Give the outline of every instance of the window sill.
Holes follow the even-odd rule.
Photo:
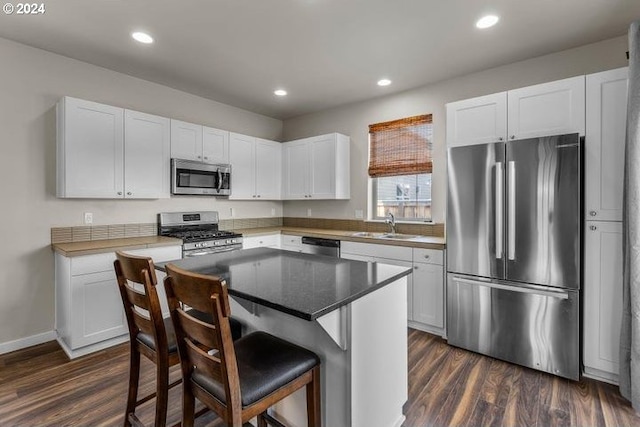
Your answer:
[[[431,221],[433,220],[396,220],[395,223],[398,224],[410,224],[431,225],[435,225],[438,223]],[[383,219],[365,219],[364,222],[375,223],[384,223],[387,221]]]

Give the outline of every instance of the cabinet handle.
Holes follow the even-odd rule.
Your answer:
[[[203,158],[206,160],[208,160],[208,157],[206,156]]]
[[[201,156],[199,155],[196,157],[199,159],[201,159]]]
[[[251,196],[254,198],[256,198],[256,195]]]
[[[260,196],[262,195],[257,195],[258,198],[262,197]]]
[[[499,137],[498,140],[498,141],[502,141],[505,139],[503,137]]]
[[[430,259],[430,255],[424,255],[425,260],[426,259]]]
[[[127,192],[127,195],[132,195],[132,192]]]
[[[516,137],[515,135],[511,135],[510,139],[514,140]]]
[[[590,225],[590,230],[594,231],[597,230],[597,226],[592,225],[591,227]]]
[[[116,193],[118,194],[116,195],[120,195],[124,194],[120,191]]]
[[[595,216],[593,217],[597,216],[597,212],[595,211],[591,211],[589,212],[590,216]]]

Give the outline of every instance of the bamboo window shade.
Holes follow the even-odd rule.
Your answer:
[[[370,147],[369,165],[368,172],[370,177],[379,177],[418,174],[432,172],[432,114],[428,114],[375,124],[369,125]]]

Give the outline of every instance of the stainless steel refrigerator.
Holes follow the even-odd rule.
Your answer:
[[[508,361],[576,380],[580,375],[579,326],[579,291],[581,280],[581,148],[578,133],[524,140],[449,148],[448,156],[447,265],[447,333],[450,344]]]

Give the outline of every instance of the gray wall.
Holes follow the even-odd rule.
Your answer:
[[[314,201],[284,202],[284,216],[306,216],[309,207],[314,217],[341,218],[354,218],[356,209],[367,210],[367,197],[368,125],[375,123],[423,114],[432,113],[434,126],[432,201],[433,221],[444,222],[445,216],[446,190],[445,109],[445,103],[584,74],[626,66],[627,37],[620,37],[589,45],[511,64],[426,86],[398,94],[349,105],[287,120],[284,124],[284,140],[288,140],[332,132],[339,132],[351,136],[351,199],[346,201]]]
[[[82,225],[83,212],[93,212],[95,224],[154,222],[158,211],[208,209],[219,210],[222,218],[229,218],[231,206],[239,217],[268,217],[275,208],[277,216],[306,216],[307,208],[311,208],[314,217],[353,218],[355,209],[367,209],[367,130],[369,124],[432,112],[434,119],[434,150],[433,205],[435,221],[443,222],[446,184],[444,106],[447,102],[625,65],[626,37],[615,39],[513,64],[412,90],[407,92],[292,119],[282,122],[122,74],[5,40],[0,38],[0,123],[2,149],[0,231],[3,241],[0,254],[0,344],[52,330],[54,323],[53,255],[50,246],[50,227]],[[67,95],[193,122],[270,139],[285,140],[337,131],[352,136],[351,169],[352,197],[350,201],[316,202],[234,202],[205,198],[183,198],[143,201],[85,200],[63,200],[55,198],[55,103],[62,95]]]
[[[268,217],[274,207],[277,217],[282,215],[282,202],[238,202],[222,201],[212,198],[180,198],[142,201],[88,200],[55,199],[55,103],[62,95],[67,95],[202,124],[270,139],[281,140],[282,122],[142,80],[6,40],[0,38],[0,124],[1,152],[0,193],[3,197],[0,212],[0,235],[3,242],[0,248],[0,344],[52,330],[54,326],[54,278],[53,255],[50,246],[50,227],[82,225],[83,212],[94,212],[94,224],[155,222],[157,213],[163,211],[201,209],[219,210],[222,218],[229,218],[230,207],[234,207],[237,217]]]

